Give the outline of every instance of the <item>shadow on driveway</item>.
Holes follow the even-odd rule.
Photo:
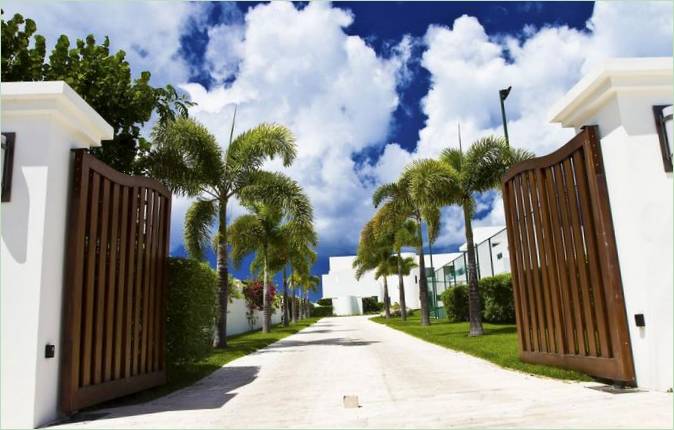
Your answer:
[[[249,384],[255,380],[259,372],[259,366],[229,366],[223,367],[192,385],[174,392],[163,397],[143,403],[107,409],[101,409],[93,411],[84,411],[59,424],[66,424],[76,422],[90,421],[100,418],[106,419],[124,417],[169,411],[192,410],[215,409],[220,408],[230,400],[236,396],[235,390]]]

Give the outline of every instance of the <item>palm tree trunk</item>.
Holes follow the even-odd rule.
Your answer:
[[[288,298],[288,287],[287,282],[288,284],[286,268],[284,266],[283,273],[283,326],[286,327],[289,325],[289,319]]]
[[[402,259],[400,251],[398,251],[398,267],[399,299],[401,315],[401,319],[405,322],[407,317],[406,312],[406,305],[405,298],[404,283],[402,271]]]
[[[423,246],[423,240],[421,222],[421,218],[417,217],[419,244],[417,247],[417,251],[419,255],[419,270],[420,274],[419,278],[419,291],[421,314],[421,325],[426,326],[430,325],[429,309],[428,304],[428,287],[425,268],[425,264]]]
[[[217,336],[216,348],[225,348],[227,345],[227,311],[229,287],[228,282],[227,251],[226,220],[227,198],[219,200],[219,218],[217,256],[218,290],[219,308]]]
[[[481,306],[478,286],[476,262],[474,244],[471,216],[472,212],[469,207],[469,203],[465,202],[463,206],[464,215],[467,250],[468,269],[469,305],[469,321],[470,323],[469,336],[478,336],[483,334],[483,328],[481,322]]]
[[[270,329],[271,305],[269,298],[269,282],[268,278],[267,255],[267,250],[265,245],[264,250],[264,258],[263,293],[263,316],[262,333],[269,333]]]
[[[388,319],[390,318],[390,299],[389,295],[388,290],[387,276],[385,275],[383,276],[384,282],[384,300],[385,318]]]
[[[298,319],[298,313],[296,297],[296,292],[293,283],[293,288],[291,288],[291,292],[292,294],[290,302],[292,307],[291,311],[292,319],[292,323],[296,323]]]

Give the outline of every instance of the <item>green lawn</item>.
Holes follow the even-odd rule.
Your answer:
[[[290,335],[294,334],[318,321],[321,318],[308,318],[286,327],[279,325],[274,326],[271,332],[266,334],[259,331],[251,332],[229,337],[228,342],[228,347],[224,349],[214,349],[209,356],[198,362],[190,365],[177,367],[171,366],[167,367],[167,376],[168,382],[164,385],[137,393],[96,406],[96,408],[126,405],[144,402],[166,395],[174,391],[192,384],[231,361],[249,354]]]
[[[587,375],[575,371],[542,365],[531,364],[520,361],[518,354],[518,344],[515,325],[507,324],[483,324],[485,335],[478,337],[468,337],[468,322],[452,323],[446,320],[431,320],[431,326],[423,328],[420,324],[420,317],[416,314],[404,322],[397,318],[387,320],[382,317],[377,317],[372,320],[435,344],[485,359],[498,365],[528,373],[560,379],[587,381],[592,380]]]

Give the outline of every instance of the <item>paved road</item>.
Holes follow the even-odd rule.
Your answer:
[[[148,403],[108,410],[111,414],[104,418],[70,425],[77,427],[108,428],[278,428],[290,427],[326,428],[472,427],[640,427],[672,428],[672,394],[649,392],[613,394],[597,390],[602,386],[594,383],[573,383],[531,376],[502,369],[485,361],[433,345],[360,317],[324,318],[313,326],[255,353],[232,362],[195,385]],[[360,408],[344,408],[343,395],[358,395]]]

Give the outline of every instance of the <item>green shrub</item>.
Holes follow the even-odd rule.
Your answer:
[[[321,298],[323,299],[319,299],[316,303],[320,306],[332,306],[332,299],[330,298]]]
[[[372,297],[362,297],[363,312],[364,314],[379,313],[384,309],[384,303],[378,301],[377,295]]]
[[[399,303],[395,302],[391,305],[391,316],[394,317],[401,317],[401,307]],[[414,313],[413,309],[407,308],[406,309],[406,316],[412,316]]]
[[[515,323],[515,317],[513,299],[512,282],[510,274],[503,274],[484,278],[479,281],[479,287],[483,304],[483,319],[488,322],[495,323]]]
[[[468,301],[468,290],[467,286],[463,284],[460,284],[447,289],[441,293],[441,299],[449,320],[455,322],[468,321],[469,316]]]
[[[327,306],[315,306],[311,311],[310,317],[326,317],[333,316],[333,307],[334,306],[331,305]]]
[[[515,323],[511,275],[509,274],[502,274],[491,277],[486,277],[479,280],[478,285],[481,307],[481,312],[483,321],[493,323]],[[467,285],[461,284],[446,290],[440,295],[449,320],[455,322],[468,321],[469,317],[468,298],[468,289]]]
[[[179,364],[194,362],[204,357],[211,351],[214,334],[214,326],[217,313],[217,274],[207,264],[193,259],[169,258],[168,265],[168,296],[166,326],[166,347],[167,359],[170,363]]]

